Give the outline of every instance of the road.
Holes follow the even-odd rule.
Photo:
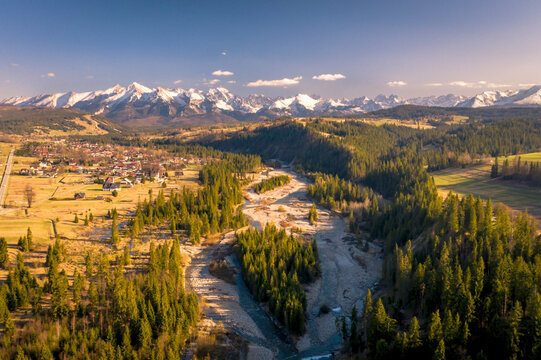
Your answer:
[[[9,154],[6,166],[0,187],[0,206],[3,206],[4,202],[5,195],[6,193],[9,180],[9,177],[11,173],[13,159],[14,149],[12,149]]]

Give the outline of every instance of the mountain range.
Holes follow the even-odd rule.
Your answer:
[[[204,124],[222,122],[258,120],[283,116],[341,116],[361,114],[368,112],[407,104],[444,107],[516,107],[541,106],[541,85],[522,90],[486,91],[472,97],[467,97],[453,94],[405,99],[395,95],[379,95],[373,98],[364,97],[336,99],[324,98],[314,95],[300,94],[290,97],[270,97],[263,95],[238,96],[223,87],[212,88],[206,91],[195,89],[180,89],[150,88],[135,82],[126,87],[117,85],[108,89],[78,93],[73,91],[27,97],[17,96],[1,100],[0,104],[23,106],[55,108],[76,108],[98,115],[102,115],[122,123],[134,126],[143,126],[195,124]]]

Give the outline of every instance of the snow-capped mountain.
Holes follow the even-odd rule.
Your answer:
[[[408,102],[412,104],[426,106],[450,107],[454,107],[463,102],[467,99],[465,96],[450,94],[446,95],[436,96],[421,97],[409,99]]]
[[[173,88],[167,89],[161,87],[150,88],[135,82],[126,87],[116,85],[108,89],[80,93],[70,92],[24,97],[18,96],[1,100],[0,104],[57,108],[76,108],[96,114],[100,114],[121,122],[145,126],[174,123],[184,123],[186,119],[197,120],[201,122],[216,122],[238,120],[255,120],[269,117],[288,116],[353,115],[408,104],[447,107],[527,106],[541,106],[541,86],[535,86],[525,90],[487,91],[470,98],[453,94],[406,99],[393,95],[379,95],[373,98],[361,97],[350,99],[328,99],[313,95],[299,94],[295,96],[273,98],[262,95],[237,96],[225,88],[221,87],[206,90]]]

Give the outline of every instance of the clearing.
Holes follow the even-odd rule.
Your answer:
[[[434,178],[435,183],[439,190],[441,196],[445,197],[450,190],[461,195],[466,195],[470,193],[476,196],[480,196],[483,200],[492,199],[492,203],[502,203],[514,210],[522,211],[526,210],[541,223],[541,189],[515,181],[507,181],[496,179],[490,177],[491,164],[487,164],[470,166],[465,168],[451,168],[430,173]],[[541,160],[541,153],[533,153],[520,155],[522,160],[529,161],[537,161]],[[510,162],[515,157],[509,157]],[[501,163],[505,158],[500,158]]]

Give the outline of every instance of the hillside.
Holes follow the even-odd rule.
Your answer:
[[[433,120],[442,121],[451,120],[456,117],[461,117],[472,120],[495,120],[508,118],[523,119],[541,119],[541,108],[527,107],[519,107],[503,108],[499,107],[481,108],[449,107],[442,107],[411,105],[401,105],[392,108],[377,110],[362,116],[364,117],[383,118],[388,118],[402,120]]]
[[[112,133],[117,133],[125,131],[125,127],[115,123],[104,117],[89,114],[83,111],[75,109],[59,109],[24,107],[19,107],[7,105],[0,105],[0,133],[6,134],[29,135],[101,135]]]

